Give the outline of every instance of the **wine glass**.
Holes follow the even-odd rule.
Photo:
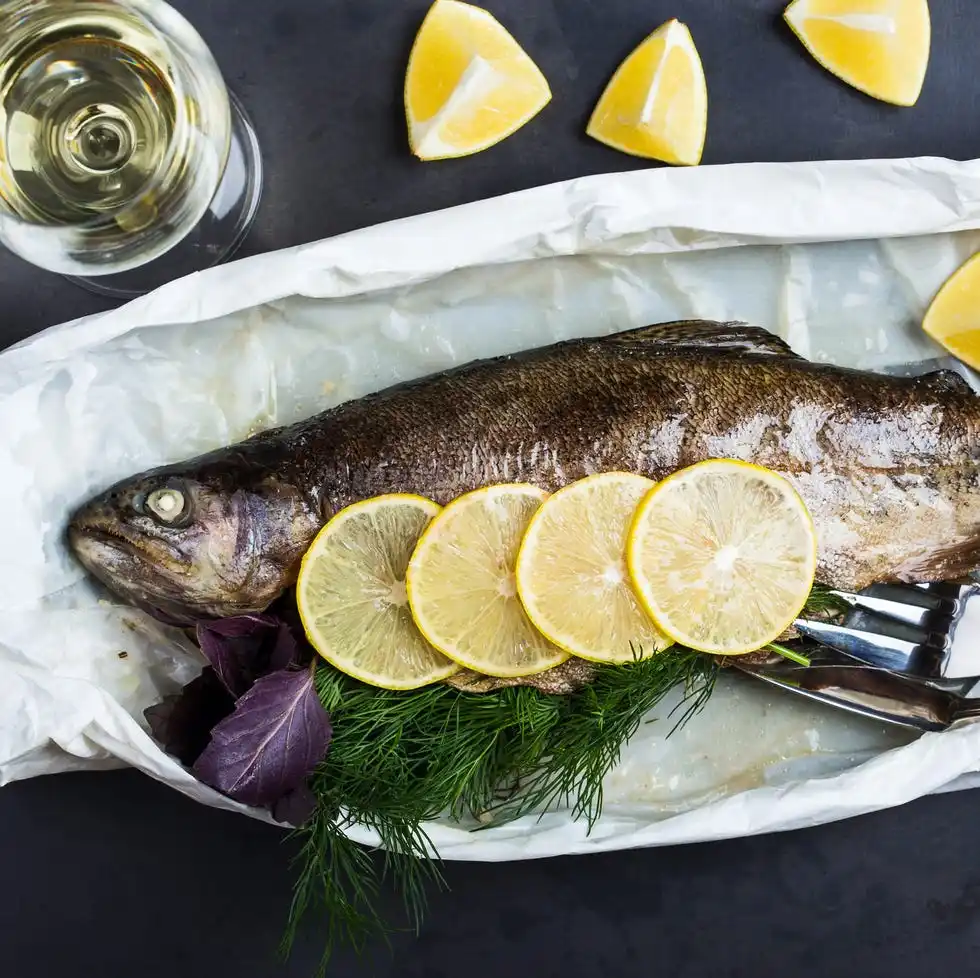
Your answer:
[[[184,17],[162,0],[0,0],[0,242],[29,262],[64,275],[94,291],[117,296],[139,295],[182,275],[219,263],[237,249],[253,220],[261,194],[262,164],[255,133],[241,105],[227,90],[218,67],[204,41]]]

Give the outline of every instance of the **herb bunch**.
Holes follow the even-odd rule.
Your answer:
[[[427,886],[441,884],[439,865],[422,823],[444,814],[472,822],[473,830],[562,806],[592,826],[602,810],[602,781],[647,714],[679,683],[685,686],[677,726],[702,707],[711,693],[718,667],[708,656],[674,648],[670,653],[598,669],[593,683],[574,693],[559,697],[521,686],[474,694],[440,684],[411,692],[390,692],[365,685],[321,664],[314,683],[335,730],[329,751],[309,782],[317,804],[313,816],[297,831],[304,841],[299,857],[300,868],[285,944],[289,948],[301,917],[315,906],[323,910],[328,929],[323,969],[338,941],[362,948],[367,941],[389,934],[389,926],[374,910],[374,901],[385,878],[402,894],[411,922],[417,927],[424,911]],[[344,833],[354,823],[374,829],[386,854],[380,866]]]
[[[686,693],[672,715],[673,731],[705,705],[722,665],[712,657],[677,647],[644,660],[638,650],[631,664],[598,666],[591,683],[568,695],[549,694],[530,686],[511,686],[491,692],[471,692],[442,683],[413,691],[389,691],[362,684],[316,658],[292,618],[280,609],[265,615],[248,615],[199,626],[197,639],[211,665],[179,694],[146,712],[159,742],[203,779],[231,797],[268,808],[276,818],[299,826],[298,876],[283,947],[289,949],[303,915],[315,907],[323,909],[327,930],[321,973],[338,942],[361,948],[370,940],[390,934],[390,926],[375,909],[380,889],[386,882],[400,892],[413,925],[420,923],[429,886],[443,883],[437,855],[424,829],[425,822],[446,815],[475,830],[562,807],[591,828],[601,813],[603,780],[650,710],[679,684]],[[803,610],[808,617],[835,617],[847,607],[832,591],[817,585]],[[380,862],[346,834],[355,825],[373,830],[384,852]],[[771,644],[770,649],[807,664],[795,650]]]

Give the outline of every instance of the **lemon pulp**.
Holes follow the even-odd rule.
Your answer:
[[[429,642],[455,661],[483,674],[501,677],[521,677],[543,671],[564,661],[568,654],[553,645],[532,625],[517,596],[514,570],[518,552],[527,524],[548,494],[533,485],[516,484],[491,486],[460,496],[435,518],[423,535],[409,565],[407,581],[410,604],[416,623]]]
[[[759,649],[777,638],[798,616],[812,588],[816,565],[816,539],[813,523],[802,499],[784,477],[758,466],[730,460],[708,460],[675,473],[652,488],[637,508],[627,547],[627,561],[635,590],[658,628],[678,643],[700,651],[722,654],[742,654]]]
[[[626,564],[627,535],[637,505],[654,483],[644,477],[628,473],[605,473],[587,477],[560,490],[548,499],[532,518],[517,561],[517,588],[527,613],[536,627],[558,645],[574,655],[595,661],[617,663],[652,654],[671,644],[652,624],[633,592]]]
[[[318,534],[302,562],[297,584],[298,610],[308,638],[316,651],[336,668],[364,682],[390,689],[411,689],[446,678],[458,670],[458,665],[434,649],[423,637],[413,622],[408,604],[405,580],[409,559],[423,530],[440,511],[438,504],[419,496],[395,494],[368,499],[339,511]]]

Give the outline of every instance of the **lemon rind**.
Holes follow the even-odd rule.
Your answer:
[[[794,22],[797,8],[804,8],[801,17],[806,18],[805,8],[809,0],[792,0],[784,10],[783,17],[793,33],[815,61],[828,72],[849,86],[876,100],[901,107],[912,107],[916,105],[923,89],[931,55],[931,15],[927,2],[923,1],[926,20],[926,43],[922,69],[914,95],[909,99],[892,97],[860,82],[853,77],[850,72],[844,71],[820,54],[806,36],[802,25]]]
[[[586,134],[604,145],[635,158],[652,159],[672,166],[699,166],[703,157],[707,134],[708,96],[706,79],[700,54],[687,25],[673,18],[659,26],[638,44],[616,68],[595,105],[586,127]],[[678,29],[683,30],[686,36],[685,46],[692,58],[700,101],[704,109],[698,137],[698,149],[695,157],[683,160],[678,156],[672,159],[648,153],[639,152],[603,135],[595,127],[599,111],[602,107],[607,95],[615,86],[632,58],[648,43],[657,36]]]
[[[708,459],[676,471],[656,484],[638,506],[629,532],[627,546],[627,566],[633,588],[645,610],[660,632],[668,636],[678,645],[709,654],[732,656],[750,654],[774,641],[788,629],[799,616],[805,606],[810,593],[815,575],[817,559],[817,539],[813,521],[805,502],[789,481],[771,469],[752,463],[731,459]],[[668,624],[658,610],[641,578],[639,567],[642,547],[641,525],[659,492],[681,479],[690,478],[699,469],[721,466],[746,469],[763,476],[795,500],[809,527],[811,543],[809,584],[801,588],[802,599],[778,630],[772,630],[764,640],[750,647],[713,645],[696,642]]]
[[[452,661],[443,669],[419,679],[401,683],[394,682],[379,675],[351,668],[349,663],[340,656],[324,650],[322,642],[309,622],[314,617],[305,606],[302,583],[306,569],[322,548],[322,542],[347,520],[365,510],[376,509],[395,500],[415,504],[433,518],[441,512],[442,507],[427,497],[413,493],[391,493],[362,500],[344,507],[331,517],[317,533],[301,561],[296,590],[297,608],[302,626],[308,641],[321,658],[339,671],[368,685],[388,690],[403,691],[421,688],[450,677],[459,671],[459,665]]]
[[[669,648],[673,642],[665,633],[661,633],[665,643],[661,648],[655,647],[641,655],[622,653],[601,656],[575,642],[570,641],[567,635],[558,636],[550,627],[542,627],[538,610],[530,608],[525,594],[534,591],[522,581],[525,575],[522,566],[524,555],[528,552],[533,541],[532,530],[536,522],[543,518],[544,503],[532,517],[524,534],[515,567],[518,596],[529,618],[536,629],[544,635],[546,639],[572,656],[598,664],[618,665],[649,658]],[[551,495],[547,502],[563,497],[573,491],[582,492],[584,486],[601,481],[611,481],[622,478],[639,479],[649,484],[651,488],[655,485],[654,481],[638,473],[618,470],[590,475],[564,486]],[[654,624],[655,630],[662,631]]]
[[[570,655],[558,646],[556,650],[564,654],[533,670],[520,669],[502,670],[494,664],[480,663],[460,653],[458,649],[442,642],[441,637],[436,636],[417,611],[416,578],[418,565],[417,558],[427,544],[427,538],[433,539],[439,528],[435,517],[421,535],[409,564],[406,576],[406,587],[410,609],[417,627],[428,643],[460,666],[496,678],[509,679],[524,678],[542,673],[566,661]],[[503,491],[526,490],[528,495],[533,495],[543,503],[550,496],[546,491],[531,483],[501,483],[475,489],[461,495],[446,505],[438,515],[438,519],[444,522],[457,509],[470,503],[475,498],[483,498]]]

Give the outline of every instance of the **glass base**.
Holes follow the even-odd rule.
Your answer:
[[[166,253],[142,266],[124,272],[98,276],[65,276],[68,280],[94,293],[125,299],[137,297],[178,278],[219,264],[229,259],[238,250],[254,220],[260,201],[263,182],[263,167],[259,145],[253,126],[238,98],[229,92],[232,120],[231,146],[225,172],[208,210],[193,231]]]

